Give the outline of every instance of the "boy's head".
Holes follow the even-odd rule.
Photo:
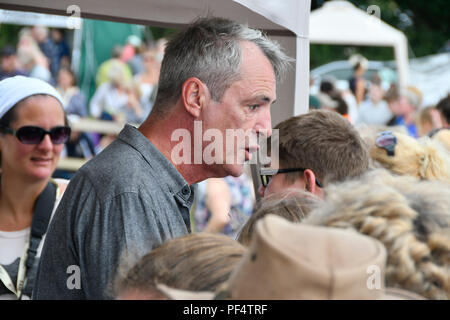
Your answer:
[[[278,173],[272,175],[266,186],[259,190],[266,195],[278,192],[286,188],[297,188],[304,189],[322,197],[322,187],[329,182],[341,181],[347,178],[358,176],[368,170],[369,156],[363,141],[358,133],[348,121],[336,112],[321,110],[310,111],[310,113],[290,118],[278,124],[275,128],[279,130],[279,163],[272,161],[271,169],[281,169]]]

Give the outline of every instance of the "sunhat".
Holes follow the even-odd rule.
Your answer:
[[[248,252],[237,267],[224,287],[216,293],[208,292],[195,293],[191,295],[186,291],[170,288],[164,285],[158,285],[159,289],[171,299],[193,299],[271,300],[275,299],[296,300],[333,300],[364,299],[372,300],[387,299],[424,299],[418,295],[401,289],[388,289],[384,287],[385,280],[386,250],[382,243],[375,239],[350,230],[293,223],[274,215],[267,215],[258,222]]]

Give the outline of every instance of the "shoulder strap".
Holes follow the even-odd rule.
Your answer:
[[[54,206],[56,194],[56,186],[51,182],[49,182],[43,192],[39,196],[36,202],[33,214],[31,229],[30,243],[27,256],[26,265],[28,271],[33,265],[37,252],[38,247],[43,236],[46,232]]]

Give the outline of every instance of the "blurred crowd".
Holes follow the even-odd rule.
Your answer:
[[[255,195],[249,167],[245,166],[242,176],[194,180],[189,185],[173,165],[156,151],[169,145],[167,135],[155,146],[137,134],[133,126],[125,126],[121,140],[88,164],[71,182],[63,199],[66,182],[57,185],[55,210],[61,200],[62,204],[49,232],[54,245],[47,245],[48,253],[55,248],[78,258],[94,269],[106,265],[115,271],[100,281],[108,283],[107,292],[91,296],[82,290],[83,298],[154,299],[195,299],[191,291],[207,291],[212,295],[198,298],[244,299],[450,299],[450,94],[432,106],[423,106],[421,92],[415,87],[400,88],[395,84],[385,87],[379,74],[366,79],[367,59],[356,55],[351,61],[354,72],[346,90],[339,90],[333,77],[322,79],[319,94],[310,96],[310,109],[308,113],[288,118],[275,126],[278,131],[278,160],[262,165],[257,174],[260,186]],[[183,109],[149,124],[147,117],[154,106],[166,39],[147,45],[138,37],[131,35],[123,46],[114,47],[110,58],[99,66],[95,81],[97,88],[89,102],[79,87],[71,65],[70,50],[60,31],[34,27],[21,30],[17,48],[6,46],[1,49],[0,81],[20,74],[43,81],[28,80],[27,95],[19,97],[14,87],[21,81],[3,82],[0,122],[2,145],[13,146],[1,150],[3,204],[13,202],[25,188],[34,188],[28,203],[34,204],[39,193],[28,175],[38,179],[44,188],[49,181],[60,155],[90,159],[99,154],[116,136],[70,132],[61,105],[69,119],[91,118],[119,123],[148,124],[144,129],[155,135],[151,126],[175,126],[184,121],[190,129],[194,118]],[[91,252],[84,247],[68,250],[58,241],[68,241],[69,236],[93,244],[101,260],[104,251],[114,252],[116,259],[98,265],[87,257]],[[131,257],[133,245],[142,245],[140,235],[158,238],[145,256]],[[242,116],[241,107],[229,104],[230,115],[207,114],[203,119],[228,122]],[[29,218],[19,226],[0,220],[6,244],[10,233],[31,225]],[[165,59],[187,59],[184,48],[168,45]],[[17,269],[24,240],[2,264]],[[374,266],[381,268],[380,279],[368,286],[367,271]],[[41,279],[37,298],[51,298],[46,286],[55,284]],[[50,160],[34,151],[46,147],[55,154]],[[77,222],[83,225],[82,236],[69,231]],[[126,233],[136,244],[124,237],[117,240],[111,229]],[[28,151],[32,165],[16,164]],[[41,268],[38,277],[52,276],[54,270]],[[187,229],[178,235],[173,216]],[[111,179],[91,178],[103,169]],[[96,278],[87,273],[90,285],[98,291]],[[0,298],[9,298],[11,289],[5,285]],[[43,259],[50,265],[60,257],[56,254]],[[79,216],[66,215],[64,210],[80,210]],[[122,241],[129,252],[120,253],[116,251]],[[156,228],[137,232],[146,222]],[[152,199],[160,187],[165,197]],[[76,292],[62,285],[54,291]],[[174,208],[189,215],[172,215]],[[190,49],[202,59],[204,51]],[[43,173],[43,163],[54,161]],[[60,177],[71,178],[68,172],[59,172]],[[186,33],[186,42],[197,33]],[[214,55],[224,48],[216,44]],[[247,56],[246,64],[258,64]],[[268,155],[273,137],[268,137]],[[110,216],[113,209],[121,215]],[[253,77],[240,70],[249,80]]]
[[[348,89],[340,90],[337,86],[337,79],[331,76],[325,76],[320,82],[320,90],[318,94],[309,96],[310,109],[324,109],[336,111],[345,117],[354,125],[383,126],[402,128],[411,136],[415,138],[421,137],[446,126],[445,120],[437,109],[437,105],[422,105],[423,97],[421,91],[412,85],[405,88],[399,88],[396,83],[385,81],[378,73],[374,73],[367,80],[368,59],[356,53],[348,60],[353,69],[353,75],[348,81]]]
[[[90,99],[80,89],[76,74],[71,67],[72,54],[69,46],[64,37],[64,30],[54,28],[50,30],[44,26],[24,27],[20,32],[17,46],[6,45],[0,49],[0,80],[18,75],[22,75],[40,79],[56,87],[64,101],[65,110],[70,120],[76,121],[81,118],[90,118],[101,120],[114,121],[120,124],[127,123],[140,124],[149,114],[155,100],[161,62],[164,54],[165,38],[153,43],[145,43],[137,36],[133,35],[129,36],[124,44],[119,44],[112,49],[111,58],[100,64],[95,80],[97,89]],[[97,154],[114,139],[115,135],[105,135],[93,133],[73,132],[71,138],[63,152],[63,156],[88,159]],[[68,172],[57,171],[56,176],[67,177],[72,175]]]

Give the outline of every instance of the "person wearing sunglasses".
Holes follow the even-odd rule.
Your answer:
[[[67,125],[61,97],[53,87],[41,80],[22,76],[16,76],[0,81],[0,189],[0,299],[26,299],[31,297],[33,286],[46,229],[50,218],[57,206],[68,182],[60,179],[52,180],[51,178],[60,157],[61,152],[72,131]],[[43,223],[43,227],[35,228],[37,216]]]
[[[368,170],[369,156],[363,141],[358,133],[348,121],[336,112],[325,110],[314,110],[306,114],[290,118],[278,124],[275,128],[279,130],[279,159],[271,159],[271,168],[260,168],[261,186],[258,191],[262,197],[283,192],[288,188],[305,190],[319,197],[324,197],[323,188],[327,183],[340,181],[350,177],[356,177]],[[270,141],[266,145],[271,146]]]

